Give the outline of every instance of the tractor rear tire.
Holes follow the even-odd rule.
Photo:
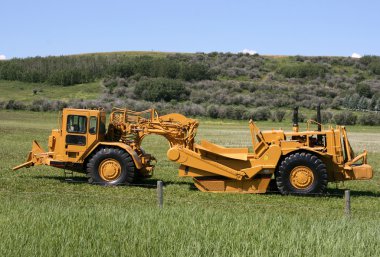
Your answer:
[[[303,152],[299,152],[290,155],[283,159],[276,171],[275,175],[277,187],[282,194],[321,194],[325,192],[328,182],[328,176],[326,166],[318,157],[312,154]]]
[[[87,164],[87,175],[89,183],[95,184],[106,185],[112,185],[129,184],[133,182],[135,177],[135,166],[133,161],[131,157],[128,153],[123,150],[116,148],[102,148],[93,155]]]

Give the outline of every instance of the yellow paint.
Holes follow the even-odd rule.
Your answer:
[[[98,171],[101,178],[106,181],[112,181],[118,179],[121,174],[121,168],[120,164],[117,160],[113,159],[109,158],[111,159],[106,159],[101,162],[98,168]]]
[[[314,177],[313,173],[311,169],[305,166],[296,166],[290,173],[290,181],[293,187],[297,188],[298,189],[305,189],[312,185],[314,181]]]

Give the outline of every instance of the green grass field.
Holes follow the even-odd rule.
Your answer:
[[[25,103],[30,103],[36,100],[43,99],[69,101],[67,100],[78,99],[92,100],[98,99],[101,93],[101,87],[99,81],[95,82],[64,87],[60,86],[54,86],[42,83],[29,83],[17,81],[10,81],[0,80],[0,101],[7,101],[11,100],[21,101]],[[37,90],[37,94],[32,93],[34,89]]]
[[[157,209],[156,189],[142,186],[124,187],[107,187],[65,182],[62,170],[40,166],[15,172],[10,169],[24,161],[34,138],[46,148],[48,136],[52,128],[57,128],[57,113],[44,113],[0,111],[0,182],[0,256],[380,256],[380,176],[376,173],[372,181],[352,182],[337,185],[330,184],[327,196],[317,197],[283,196],[276,194],[255,195],[241,194],[223,194],[201,193],[193,188],[191,180],[177,177],[177,165],[166,160],[167,141],[159,136],[147,137],[143,147],[159,159],[154,176],[143,183],[154,186],[157,180],[164,180],[164,209]],[[225,146],[250,146],[250,137],[247,122],[201,120],[197,141],[203,138]],[[380,167],[380,127],[348,127],[351,142],[355,150],[369,149],[369,163],[378,171]],[[344,203],[341,196],[345,187],[352,190],[352,217],[344,217]],[[263,128],[290,128],[289,124],[278,124],[266,122],[258,124]],[[75,174],[75,179],[84,181],[84,175]]]

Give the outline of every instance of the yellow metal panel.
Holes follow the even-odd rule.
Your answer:
[[[178,175],[181,177],[204,177],[209,176],[207,177],[214,176],[218,176],[217,174],[209,172],[191,167],[182,165],[181,164],[179,168],[178,172],[179,171]]]
[[[211,192],[218,193],[222,192],[229,193],[265,193],[268,187],[271,177],[264,177],[256,179],[244,180],[238,181],[240,180],[222,179],[213,178],[203,179],[200,176],[199,178],[193,178],[195,186],[201,191],[204,192]]]
[[[254,177],[257,174],[264,169],[274,170],[276,167],[281,156],[281,148],[277,145],[271,145],[266,152],[265,152],[258,158],[254,158],[250,159],[251,166],[252,167],[241,170],[250,178]]]
[[[219,146],[215,144],[213,144],[205,140],[202,140],[200,145],[195,144],[195,148],[204,151],[208,152],[225,157],[233,159],[242,160],[246,161],[247,160],[248,152],[248,148],[227,148]]]
[[[245,174],[242,172],[233,169],[219,163],[211,160],[195,152],[185,148],[174,146],[168,150],[167,155],[170,160],[181,164],[187,166],[206,171],[213,173],[230,178],[237,179],[241,179]]]
[[[345,170],[346,179],[355,180],[368,180],[373,178],[373,170],[371,166],[367,164],[362,164],[364,165],[353,166],[352,169],[348,170]]]
[[[266,142],[270,142],[274,141],[277,142],[285,140],[285,136],[284,131],[280,130],[270,130],[266,131],[263,131],[262,133],[263,137]]]

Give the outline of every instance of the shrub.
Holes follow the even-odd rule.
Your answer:
[[[204,103],[205,103],[209,102],[210,98],[210,93],[204,90],[193,90],[191,93],[190,98],[191,102],[199,104]]]
[[[225,109],[225,118],[234,119],[239,119],[238,117],[238,113],[233,106],[227,106]]]
[[[189,81],[195,80],[195,81],[212,79],[212,73],[211,75],[208,68],[205,64],[194,63],[192,64],[183,65],[181,71],[180,77],[184,80]]]
[[[346,96],[343,101],[343,105],[347,108],[352,109],[357,109],[360,98],[360,96],[358,94],[354,93],[354,94]]]
[[[372,72],[373,73],[377,75],[380,75],[380,60],[379,60],[372,62],[369,66],[369,68]]]
[[[359,100],[357,105],[357,109],[361,110],[365,110],[368,109],[370,101],[368,98],[362,96]]]
[[[123,87],[116,87],[113,91],[113,95],[117,97],[118,98],[136,98],[135,93],[134,95],[134,90],[133,88]]]
[[[215,51],[213,52],[208,53],[208,57],[217,57],[218,56],[218,52]]]
[[[293,64],[285,65],[279,68],[278,71],[279,73],[288,78],[311,78],[324,77],[327,72],[327,68],[324,65],[311,63],[300,63],[298,64]]]
[[[361,83],[363,84],[358,84],[356,87],[356,92],[361,96],[368,97],[366,98],[371,98],[372,96],[371,87],[367,84]]]
[[[300,122],[304,122],[306,119],[306,117],[303,113],[299,112],[298,115],[298,121]]]
[[[219,107],[215,105],[212,104],[207,107],[207,112],[206,110],[207,116],[208,116],[212,118],[218,118],[219,114]]]
[[[51,110],[58,111],[62,110],[62,109],[67,107],[68,106],[67,102],[62,101],[58,100],[57,101],[53,101],[51,104]],[[100,105],[96,106],[96,107],[100,107],[98,106]]]
[[[32,104],[29,106],[29,110],[31,111],[38,112],[42,111],[42,104],[43,100],[34,100]]]
[[[378,60],[377,59],[377,57],[376,56],[367,55],[363,56],[363,57],[359,59],[360,63],[365,64],[363,65],[368,65],[374,61]]]
[[[376,105],[378,101],[379,99],[380,101],[380,97],[378,100],[378,97],[375,95],[369,100],[368,105],[368,109],[371,110],[375,111],[377,110],[376,107],[377,107]]]
[[[218,106],[217,109],[218,107],[217,112],[218,110],[218,115],[217,117],[219,118],[223,118],[221,119],[226,118],[227,118],[227,108],[224,106]]]
[[[376,125],[380,125],[380,114],[378,113],[366,113],[362,115],[361,116],[359,119],[359,123],[362,125],[368,125],[372,126]]]
[[[333,115],[330,111],[321,111],[321,122],[324,123],[328,123],[332,121]],[[314,114],[312,117],[313,120],[317,121],[317,114]]]
[[[334,121],[339,125],[355,125],[357,120],[357,116],[353,113],[348,111],[343,111],[345,112],[335,114],[333,117]]]
[[[13,100],[9,100],[7,104],[5,105],[5,109],[14,110],[25,110],[26,108],[25,104],[24,104],[21,102],[20,102]]]
[[[275,121],[282,122],[285,116],[286,112],[286,111],[281,110],[277,110],[273,112],[272,113],[272,121]]]
[[[112,93],[114,88],[115,88],[120,85],[121,86],[126,86],[125,79],[117,77],[115,78],[109,77],[102,79],[102,85],[107,88],[110,93]]]
[[[231,108],[230,114],[228,118],[241,120],[242,119],[246,119],[246,115],[247,109],[245,107],[241,106],[231,106],[228,108]]]
[[[264,121],[268,120],[271,116],[271,112],[270,112],[269,108],[265,107],[259,107],[253,111],[252,116],[253,120],[258,121]]]
[[[144,80],[138,82],[135,87],[134,92],[137,96],[145,100],[158,102],[162,100],[168,102],[172,100],[182,101],[189,99],[190,92],[186,88],[183,82],[177,80],[162,78],[152,78]]]
[[[182,109],[183,110],[183,114],[187,116],[203,116],[205,113],[205,108],[200,105],[195,104],[186,102]]]

